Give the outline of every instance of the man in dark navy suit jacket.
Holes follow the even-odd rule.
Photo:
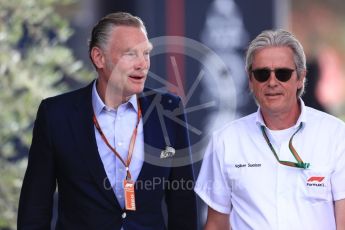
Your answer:
[[[28,165],[21,192],[18,215],[18,229],[50,229],[54,192],[58,186],[58,214],[56,229],[98,229],[102,230],[163,229],[190,230],[197,229],[197,220],[196,199],[193,190],[194,178],[189,146],[189,141],[182,104],[179,98],[170,94],[144,90],[144,85],[150,64],[149,56],[152,46],[147,37],[146,29],[141,19],[130,14],[121,12],[107,15],[93,28],[89,46],[89,53],[99,77],[87,87],[65,94],[43,100],[38,110],[34,128],[32,144],[30,149]],[[167,219],[163,216],[162,207],[166,207]]]

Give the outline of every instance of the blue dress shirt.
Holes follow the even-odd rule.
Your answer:
[[[119,106],[116,110],[105,105],[98,93],[96,89],[96,81],[94,82],[92,94],[92,105],[97,119],[102,130],[110,145],[121,155],[122,159],[126,162],[127,158],[130,140],[136,125],[138,108],[136,95],[130,97],[129,101]],[[105,143],[95,127],[95,133],[98,151],[111,186],[109,189],[113,189],[118,201],[122,208],[124,208],[124,197],[123,182],[126,177],[126,170],[124,165]],[[144,159],[144,146],[143,123],[141,118],[139,125],[132,157],[129,168],[133,181],[135,181],[138,177],[142,167]]]

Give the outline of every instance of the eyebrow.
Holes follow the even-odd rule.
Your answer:
[[[129,47],[123,50],[123,52],[129,52],[136,51],[136,47],[135,49],[136,46],[132,47]],[[148,46],[145,50],[144,48],[144,51],[151,51],[153,48],[153,46],[151,42],[148,42]]]

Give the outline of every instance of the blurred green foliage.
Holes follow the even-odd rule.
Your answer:
[[[75,86],[91,79],[93,74],[84,67],[82,62],[75,59],[70,49],[66,46],[66,42],[72,33],[68,20],[60,14],[57,7],[67,7],[77,4],[72,0],[0,0],[0,106],[1,110],[0,115],[0,229],[16,229],[16,222],[18,199],[23,177],[27,163],[26,155],[31,141],[33,123],[39,103],[44,98],[58,94],[71,88],[70,81]]]

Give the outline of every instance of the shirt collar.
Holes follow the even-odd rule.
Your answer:
[[[100,114],[101,113],[103,109],[107,109],[108,108],[104,103],[100,97],[97,91],[96,86],[97,80],[95,80],[93,85],[92,92],[92,104],[94,112],[96,116]],[[128,103],[127,104],[127,106],[129,106],[131,105],[133,109],[137,112],[138,112],[137,95],[135,94],[130,97],[129,101],[125,103],[124,104]],[[110,107],[109,110],[111,110]]]
[[[137,95],[135,94],[131,96],[128,102],[128,104],[130,104],[137,113],[138,111],[138,110]]]
[[[294,127],[298,127],[301,123],[305,124],[306,122],[306,107],[303,100],[300,97],[299,100],[301,108],[301,113]],[[266,125],[263,119],[262,115],[260,111],[260,107],[259,107],[256,113],[256,124],[260,126],[265,126],[266,128]]]

